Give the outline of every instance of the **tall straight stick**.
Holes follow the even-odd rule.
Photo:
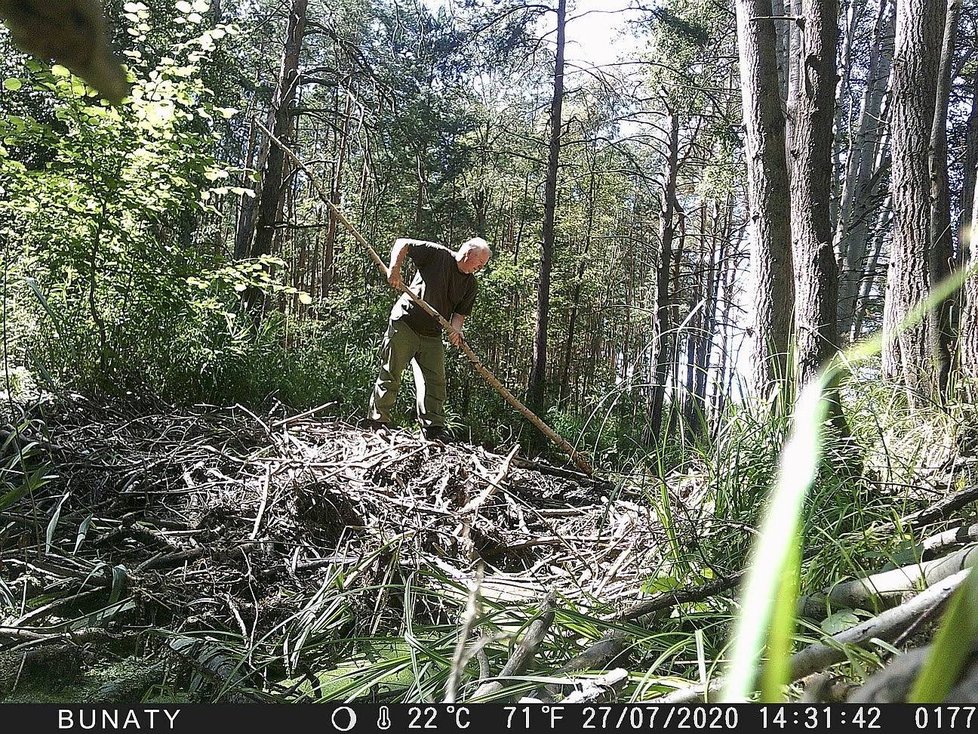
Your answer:
[[[521,413],[551,441],[566,453],[581,470],[589,476],[594,476],[594,471],[585,457],[514,396],[483,364],[458,331],[439,313],[405,285],[400,288],[415,303],[436,320],[447,333],[460,335],[458,347],[465,355],[478,373],[509,403]],[[318,196],[328,207],[334,216],[344,225],[357,241],[365,247],[369,256],[387,278],[389,272],[388,267],[365,238],[332,201],[319,182],[317,178],[291,150],[270,131],[256,120],[255,124],[278,146],[295,165],[307,175]]]

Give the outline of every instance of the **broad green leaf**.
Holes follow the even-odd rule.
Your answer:
[[[856,626],[859,622],[859,618],[851,609],[844,609],[836,612],[831,615],[822,622],[820,626],[823,632],[829,635],[834,635]]]

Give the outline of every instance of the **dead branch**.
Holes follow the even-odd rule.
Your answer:
[[[898,607],[890,609],[873,618],[800,651],[791,657],[791,680],[796,681],[846,659],[845,646],[869,647],[874,639],[892,641],[921,615],[937,605],[942,605],[967,577],[969,570],[963,570],[932,586]],[[719,676],[706,686],[699,685],[681,689],[654,700],[658,703],[685,703],[701,701],[707,696],[719,692],[726,682]]]
[[[474,694],[473,699],[483,699],[491,696],[503,688],[502,680],[520,675],[526,670],[533,658],[536,649],[545,636],[553,621],[555,611],[554,607],[555,595],[551,592],[543,601],[539,615],[529,626],[520,643],[516,648],[502,670],[496,678],[481,685]]]

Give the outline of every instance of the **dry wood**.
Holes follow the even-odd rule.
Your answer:
[[[0,578],[25,614],[80,591],[98,589],[107,600],[113,581],[112,566],[126,567],[128,579],[120,601],[130,604],[120,630],[160,624],[164,632],[178,631],[187,624],[227,630],[261,641],[276,621],[295,614],[294,604],[329,577],[342,572],[345,593],[358,611],[355,634],[396,634],[401,615],[381,597],[383,584],[397,584],[417,569],[450,567],[459,550],[454,533],[463,508],[495,485],[505,486],[504,503],[487,496],[478,507],[479,550],[487,561],[483,599],[506,624],[523,623],[525,608],[559,584],[563,595],[581,608],[594,603],[597,591],[610,603],[630,598],[659,554],[664,538],[651,510],[622,496],[609,501],[607,490],[580,472],[566,472],[568,478],[516,466],[516,455],[501,477],[507,457],[476,446],[435,446],[410,431],[396,430],[381,438],[334,417],[292,416],[274,404],[266,413],[213,406],[134,413],[124,405],[96,405],[87,401],[54,409],[45,422],[57,475],[45,491],[10,508],[12,517],[35,517],[42,527],[71,484],[48,555],[44,555],[45,537],[30,523],[6,523],[0,548]],[[64,639],[62,626],[70,604],[58,601],[33,622],[35,629],[17,627],[0,632],[0,645],[43,644]],[[460,608],[470,573],[456,570],[424,578],[427,589],[451,603],[461,587]],[[78,528],[88,529],[75,552]]]
[[[624,669],[618,668],[607,672],[603,675],[573,683],[580,687],[563,698],[561,704],[579,704],[595,702],[603,699],[627,682],[629,677],[628,672]]]
[[[467,642],[477,621],[480,614],[479,596],[483,575],[483,569],[481,564],[477,570],[476,577],[471,584],[460,631],[453,656],[452,665],[446,687],[444,703],[454,703],[456,699],[459,680],[468,661],[481,647],[477,645],[472,649],[467,649]]]
[[[464,505],[459,512],[462,519],[454,533],[458,537],[466,556],[470,559],[475,559],[478,555],[471,537],[471,531],[477,520],[479,510],[485,502],[501,488],[501,484],[509,472],[512,459],[519,447],[518,443],[510,451],[496,475],[488,482],[488,486],[477,496]]]
[[[931,651],[932,645],[913,649],[897,656],[881,670],[871,676],[847,698],[848,703],[905,703],[908,695]],[[966,665],[962,675],[942,703],[975,703],[978,690],[978,659],[973,652],[970,660]]]
[[[743,576],[743,572],[729,577],[712,582],[696,588],[658,593],[651,598],[635,604],[616,617],[621,620],[634,620],[645,615],[670,609],[679,604],[704,600],[710,597],[729,590],[738,584]]]
[[[927,559],[948,548],[978,541],[978,524],[951,529],[924,539],[921,543],[924,558]]]
[[[921,526],[951,517],[953,513],[978,499],[978,487],[970,487],[954,493],[926,508],[903,517],[900,522],[904,525]]]
[[[479,687],[474,695],[474,699],[481,699],[490,697],[503,688],[502,680],[520,675],[526,670],[533,658],[536,649],[543,640],[553,621],[555,611],[554,606],[555,595],[550,593],[543,601],[539,615],[528,627],[522,639],[495,680],[488,681]]]
[[[513,395],[484,365],[459,332],[454,329],[444,317],[405,285],[401,290],[415,303],[436,320],[446,332],[459,337],[458,347],[465,355],[478,373],[509,403],[521,413],[550,440],[568,455],[577,466],[589,476],[594,476],[594,471],[587,459],[569,443]],[[365,247],[371,259],[386,277],[388,273],[387,266],[369,243],[333,202],[328,192],[323,188],[318,179],[292,151],[266,128],[256,121],[256,125],[308,176],[313,187],[321,200],[338,220],[344,225],[359,243]]]
[[[840,583],[833,586],[821,597],[810,597],[803,599],[801,605],[807,616],[819,617],[818,611],[827,612],[828,607],[869,609],[896,604],[908,593],[914,593],[922,586],[930,586],[967,567],[978,546],[971,545],[946,557],[902,567],[864,578]]]
[[[934,606],[943,605],[967,577],[969,570],[963,570],[932,586],[898,607],[890,609],[873,618],[831,637],[827,641],[814,644],[793,655],[790,662],[792,681],[798,680],[846,659],[845,646],[870,647],[874,640],[893,641],[922,614],[930,612]],[[721,691],[726,682],[719,676],[705,686],[699,685],[681,689],[654,700],[658,703],[683,703],[696,702]]]

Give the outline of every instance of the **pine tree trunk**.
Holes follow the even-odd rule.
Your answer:
[[[671,315],[672,303],[670,297],[670,279],[676,223],[675,219],[679,161],[679,125],[677,113],[669,109],[668,122],[669,140],[666,164],[666,174],[661,198],[658,267],[656,273],[656,285],[657,301],[655,309],[656,318],[652,337],[655,348],[655,374],[651,391],[649,415],[644,437],[647,443],[657,442],[661,431],[665,389],[669,364],[673,354],[672,345],[676,340],[672,330]]]
[[[831,214],[833,133],[836,85],[837,81],[836,60],[838,0],[802,0],[802,14],[806,18],[801,45],[805,53],[793,58],[799,83],[792,87],[795,122],[791,148],[791,223],[795,272],[795,314],[798,378],[804,383],[811,381],[825,362],[838,350],[836,318],[838,290],[838,274],[832,239]]]
[[[306,20],[307,0],[292,0],[287,28],[285,45],[278,79],[270,113],[270,127],[276,137],[284,142],[288,142],[292,125],[292,105],[297,92],[299,77],[298,68]],[[271,252],[275,229],[281,207],[283,190],[284,154],[279,146],[272,145],[268,150],[263,171],[254,238],[250,251],[251,257],[260,257]],[[247,310],[256,310],[263,300],[262,293],[256,289],[249,289],[245,294],[245,303]]]
[[[978,402],[978,272],[974,272],[964,284],[964,306],[962,314],[959,341],[960,364],[967,398],[973,403]],[[978,196],[973,196],[970,216],[972,225],[963,235],[963,240],[967,240],[970,253],[969,266],[978,268]]]
[[[931,229],[931,250],[929,267],[933,284],[937,284],[949,275],[953,266],[954,255],[953,238],[951,227],[950,194],[948,175],[948,163],[947,118],[952,79],[955,45],[961,0],[948,0],[938,77],[935,110],[931,131],[929,168],[930,173]],[[954,297],[943,300],[939,307],[936,316],[935,348],[939,359],[938,379],[941,396],[946,395],[951,365],[951,357],[953,336],[951,322]]]
[[[550,283],[555,241],[554,230],[562,124],[562,107],[564,91],[564,56],[566,32],[566,0],[559,0],[557,11],[557,40],[553,92],[550,114],[550,139],[545,194],[541,255],[537,292],[537,303],[533,358],[528,384],[528,397],[530,406],[538,413],[544,413],[546,408],[547,342],[550,312]]]
[[[928,156],[936,101],[938,64],[934,49],[940,48],[945,21],[945,0],[897,0],[893,81],[891,190],[893,202],[894,226],[884,312],[884,371],[887,376],[901,381],[907,389],[912,403],[921,404],[938,395],[940,364],[937,347],[937,318],[932,314],[910,328],[902,328],[910,312],[926,298],[930,288],[931,218]]]
[[[752,390],[759,396],[768,397],[774,388],[787,386],[789,377],[787,357],[794,301],[784,118],[781,108],[775,50],[776,38],[770,0],[737,0],[737,19],[743,99],[743,114],[746,130],[746,149],[751,223],[753,228],[752,268],[756,282]]]
[[[846,158],[846,166],[842,179],[841,199],[835,235],[839,257],[838,333],[841,338],[854,338],[853,327],[861,283],[866,272],[866,258],[875,218],[873,214],[885,196],[885,177],[880,175],[881,153],[886,141],[883,107],[892,65],[894,25],[892,7],[889,2],[881,1],[868,65],[866,83],[860,106],[859,117]]]

